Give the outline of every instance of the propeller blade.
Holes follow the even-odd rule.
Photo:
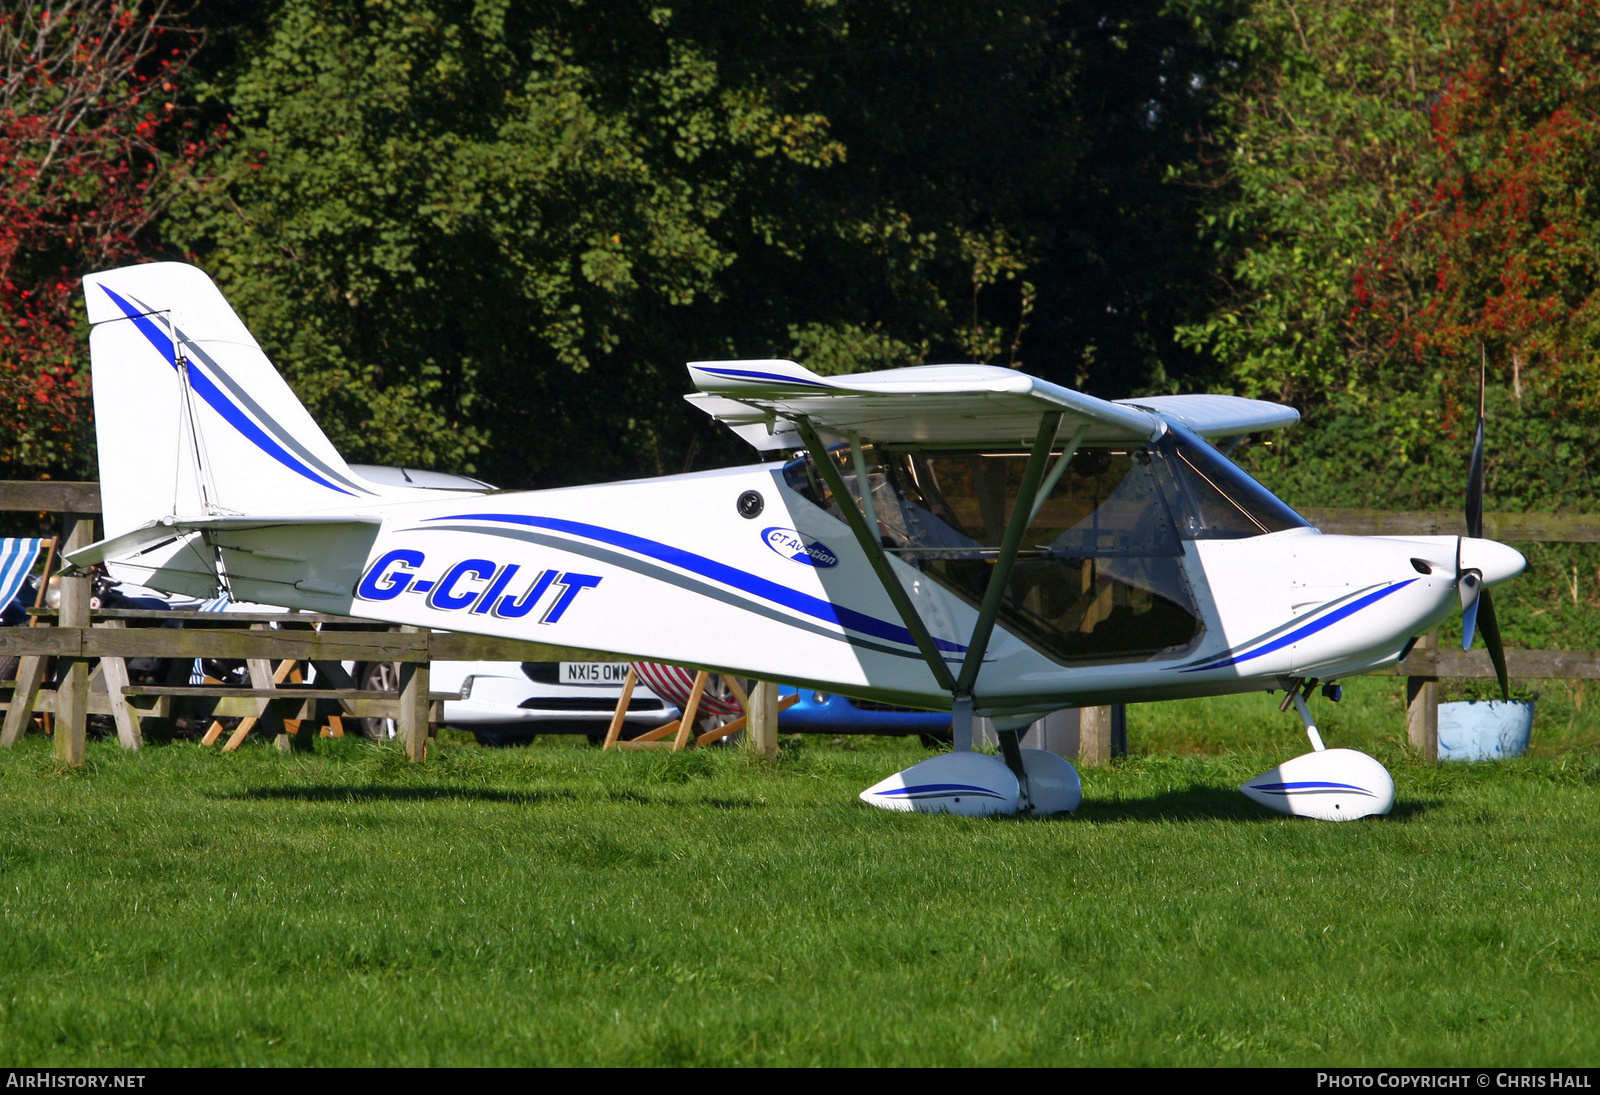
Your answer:
[[[1504,650],[1491,596],[1489,589],[1485,587],[1481,591],[1476,603],[1479,607],[1478,611],[1481,621],[1481,628],[1487,649],[1495,668],[1503,699],[1509,699],[1509,680]]]
[[[1463,606],[1463,619],[1462,623],[1463,631],[1462,647],[1463,651],[1470,651],[1475,632],[1481,601],[1481,597],[1474,597]]]
[[[1485,432],[1483,415],[1479,414],[1469,466],[1469,478],[1466,502],[1466,516],[1467,536],[1474,538],[1483,538],[1484,470],[1484,448]]]

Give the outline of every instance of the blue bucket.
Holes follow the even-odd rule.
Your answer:
[[[1476,761],[1505,759],[1524,755],[1530,742],[1534,705],[1532,701],[1470,701],[1439,704],[1438,710],[1438,755],[1440,760]]]

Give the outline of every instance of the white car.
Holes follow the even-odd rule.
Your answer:
[[[473,732],[483,744],[506,744],[541,733],[583,733],[596,743],[604,737],[622,689],[626,663],[486,662],[433,662],[430,689],[435,692],[460,692],[462,699],[444,701],[443,724]],[[626,715],[625,734],[657,726],[679,716],[679,709],[658,698],[641,683],[635,686]]]

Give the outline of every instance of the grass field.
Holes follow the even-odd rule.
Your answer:
[[[1292,821],[1261,811],[1233,788],[1305,746],[1296,721],[1260,696],[1132,709],[1130,759],[1085,772],[1085,805],[1072,820],[1030,821],[889,815],[855,802],[859,789],[926,754],[912,741],[792,739],[776,762],[731,749],[616,755],[558,739],[515,750],[477,749],[449,731],[425,767],[407,765],[393,747],[324,739],[313,753],[285,757],[260,744],[223,756],[180,742],[124,756],[113,742],[92,743],[85,768],[63,773],[37,735],[0,754],[0,1058],[12,1065],[927,1064],[1592,1064],[1600,1055],[1599,737],[1579,698],[1545,695],[1534,756],[1496,765],[1423,766],[1406,757],[1395,681],[1366,680],[1337,708],[1317,704],[1329,742],[1371,750],[1394,771],[1400,801],[1389,819],[1340,825]]]

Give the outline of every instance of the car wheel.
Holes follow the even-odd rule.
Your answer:
[[[391,662],[368,663],[362,670],[358,682],[359,687],[365,691],[398,691],[399,685],[397,666]],[[362,735],[368,739],[376,741],[392,740],[396,735],[396,720],[380,718],[363,718],[356,721]]]

